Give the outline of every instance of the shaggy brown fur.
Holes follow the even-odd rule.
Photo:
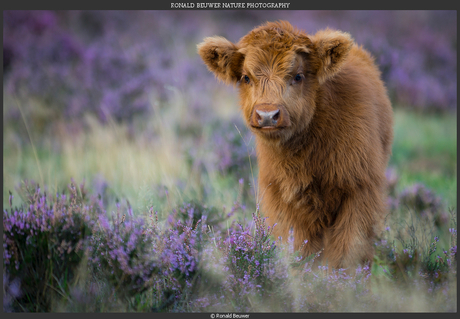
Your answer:
[[[198,47],[198,51],[208,68],[221,80],[228,84],[238,84],[243,116],[256,138],[262,211],[268,218],[269,224],[277,223],[273,234],[286,239],[293,227],[296,249],[302,248],[304,257],[325,248],[322,255],[333,268],[351,267],[373,259],[373,240],[381,225],[385,212],[385,169],[391,153],[392,133],[392,108],[379,72],[370,54],[355,43],[349,34],[328,29],[309,35],[292,27],[288,22],[281,21],[257,27],[235,44],[221,37],[206,38]]]

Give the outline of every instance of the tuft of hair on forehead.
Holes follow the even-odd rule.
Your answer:
[[[258,47],[263,49],[286,50],[295,49],[302,47],[305,52],[309,51],[307,46],[311,45],[311,42],[307,35],[302,31],[294,27],[288,21],[278,21],[274,22],[267,22],[255,28],[246,35],[240,39],[239,44],[238,42],[239,47]]]
[[[265,50],[258,47],[254,47],[246,51],[246,58],[244,62],[244,70],[251,73],[256,76],[262,76],[272,78],[276,75],[284,77],[287,73],[291,72],[295,64],[295,53],[291,51],[277,50]]]

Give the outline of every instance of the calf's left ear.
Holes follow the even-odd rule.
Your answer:
[[[339,71],[347,57],[354,43],[353,39],[348,33],[326,29],[318,32],[313,36],[311,37],[311,41],[315,44],[317,53],[319,60],[319,66],[317,74],[320,84],[324,83],[326,80],[331,78]]]
[[[217,78],[228,84],[236,84],[242,75],[242,67],[244,58],[244,54],[240,52],[237,46],[223,37],[216,36],[205,38],[203,42],[197,45],[198,52],[210,71],[211,71],[215,74]]]

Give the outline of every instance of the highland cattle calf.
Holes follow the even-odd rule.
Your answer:
[[[321,258],[334,268],[354,268],[357,264],[372,261],[374,252],[374,238],[381,227],[385,212],[386,185],[385,170],[391,153],[393,116],[391,104],[378,69],[369,53],[355,43],[348,33],[328,29],[309,35],[292,27],[287,21],[267,23],[252,30],[235,44],[222,37],[207,37],[198,47],[198,52],[210,71],[227,84],[238,84],[241,109],[248,127],[255,134],[259,172],[259,189],[261,196],[261,210],[268,218],[269,225],[277,224],[273,234],[287,240],[291,228],[294,232],[294,245],[306,256],[324,249]]]

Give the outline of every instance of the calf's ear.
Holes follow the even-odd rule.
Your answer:
[[[212,71],[218,79],[222,80],[225,84],[236,84],[240,79],[242,75],[242,69],[244,57],[244,53],[240,52],[237,46],[223,37],[216,36],[205,38],[203,42],[197,45],[198,52],[210,71]]]
[[[353,46],[354,42],[350,34],[344,32],[327,29],[318,32],[313,36],[311,37],[311,41],[315,44],[317,53],[319,59],[318,72],[317,74],[320,84],[324,83],[326,80],[331,78],[339,71],[347,57],[349,52]]]

